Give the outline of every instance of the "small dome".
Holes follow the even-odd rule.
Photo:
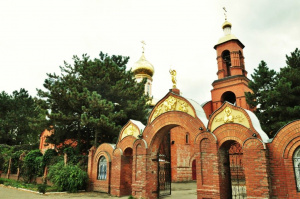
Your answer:
[[[146,60],[145,55],[144,57],[144,53],[143,53],[139,60],[133,65],[132,70],[136,76],[136,74],[146,74],[152,77],[154,73],[154,68],[152,64]]]
[[[227,27],[232,27],[232,24],[226,20],[223,24],[222,26],[222,30],[223,29]]]

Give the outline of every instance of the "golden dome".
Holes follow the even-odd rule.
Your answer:
[[[152,77],[154,73],[154,68],[152,64],[146,60],[145,55],[144,57],[144,53],[142,53],[142,55],[138,61],[133,65],[132,70],[136,76],[136,74],[146,74]]]
[[[226,20],[223,24],[222,26],[222,30],[223,29],[227,27],[232,27],[232,24]]]

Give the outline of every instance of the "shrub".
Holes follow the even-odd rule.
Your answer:
[[[37,188],[38,188],[39,193],[41,193],[45,194],[47,186],[46,184],[39,184]]]
[[[66,191],[71,192],[73,193],[86,188],[88,180],[88,176],[86,172],[80,169],[79,166],[75,165],[66,165],[65,167],[63,162],[60,162],[51,166],[49,169],[48,179],[57,187],[58,187],[59,191]]]
[[[30,151],[25,157],[24,160],[23,169],[23,173],[22,175],[25,181],[30,182],[37,176],[43,173],[42,166],[42,155],[39,150],[32,150],[34,151]]]
[[[44,167],[51,164],[51,160],[56,156],[59,154],[55,151],[57,150],[51,149],[47,149],[49,150],[46,150],[43,156],[42,163],[43,163],[43,167]]]

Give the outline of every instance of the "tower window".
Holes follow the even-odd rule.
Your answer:
[[[225,50],[222,54],[222,58],[225,65],[226,72],[226,76],[231,76],[230,67],[231,67],[231,63],[230,52],[227,50]]]
[[[150,83],[148,83],[147,86],[147,93],[150,97]]]
[[[224,103],[226,101],[231,103],[232,104],[236,104],[236,97],[234,93],[230,91],[228,91],[224,93],[223,94],[221,98],[222,103]]]

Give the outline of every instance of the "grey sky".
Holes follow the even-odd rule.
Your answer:
[[[178,87],[185,96],[201,103],[210,99],[211,84],[217,77],[216,51],[212,48],[223,35],[221,26],[224,21],[222,6],[226,6],[228,19],[232,24],[232,32],[245,46],[244,50],[245,62],[249,77],[262,59],[266,61],[269,67],[277,70],[285,65],[285,56],[300,46],[300,1],[294,0],[281,1],[275,0],[250,0],[204,1],[194,0],[176,1],[166,0],[162,1],[154,0],[150,1],[136,0],[97,0],[82,1],[70,0],[36,0],[12,0],[0,2],[0,57],[1,61],[0,90],[10,93],[23,87],[32,95],[36,95],[36,88],[43,88],[43,82],[47,78],[46,73],[60,73],[59,67],[65,60],[72,64],[72,56],[86,53],[92,57],[97,57],[100,51],[110,54],[130,56],[129,68],[139,59],[142,50],[140,40],[146,40],[145,55],[148,61],[154,65],[155,71],[153,83],[153,93],[155,98],[160,98],[164,96],[172,85],[170,76],[168,71],[171,67],[177,70],[177,77]]]

